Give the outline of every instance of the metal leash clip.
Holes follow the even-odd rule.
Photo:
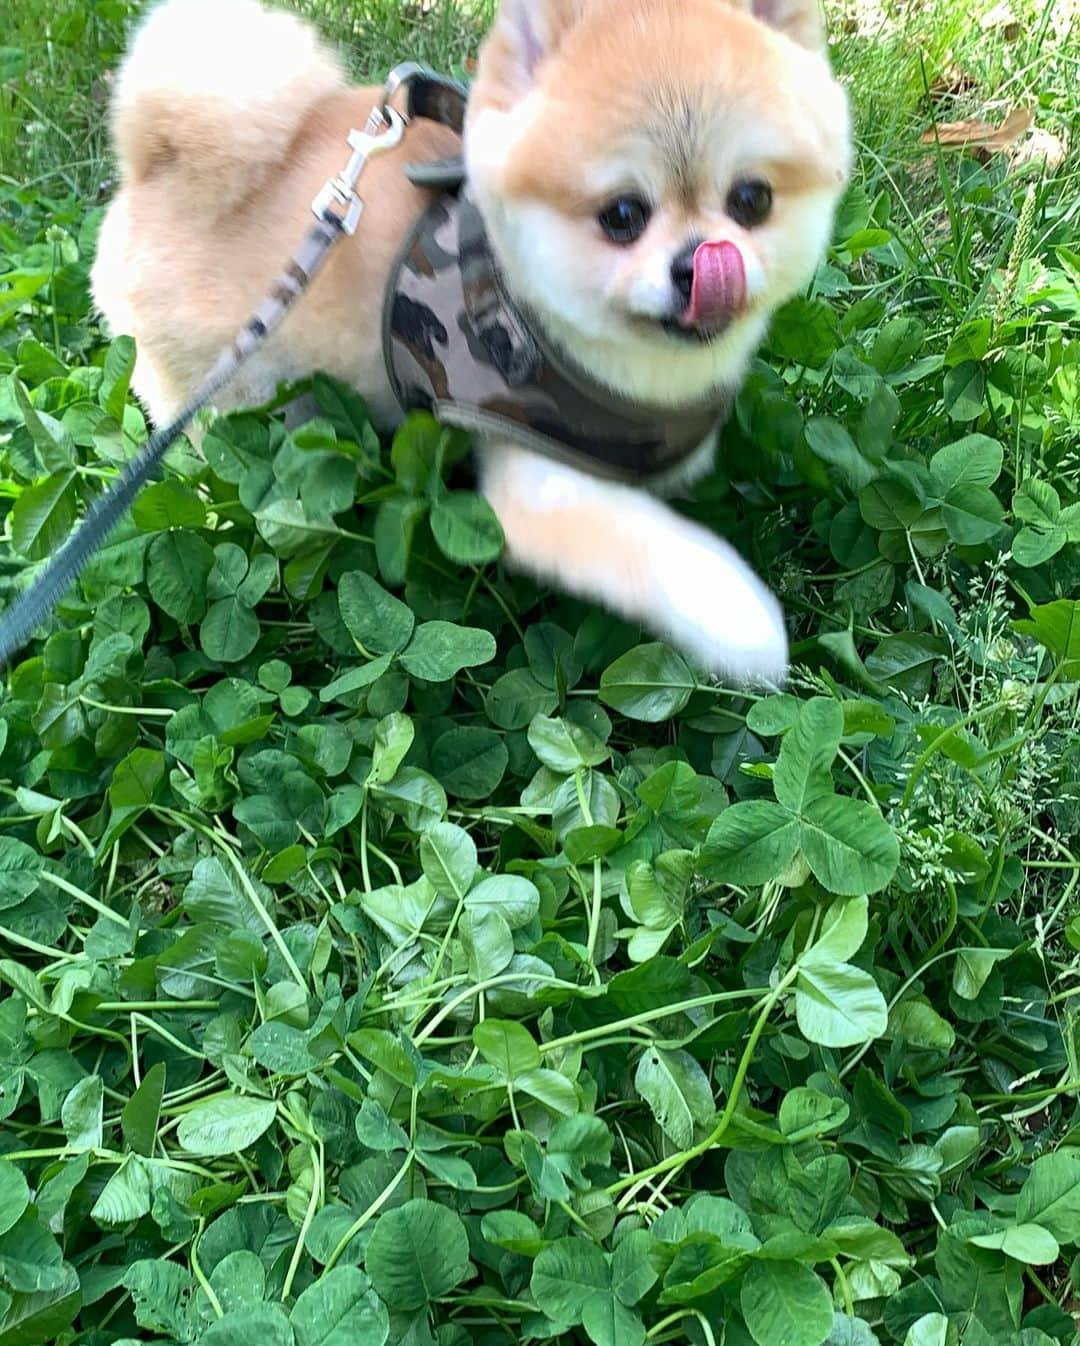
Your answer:
[[[417,80],[429,77],[431,72],[429,67],[419,61],[402,62],[390,72],[385,82],[382,101],[373,114],[385,119],[388,115],[390,102],[401,88],[409,86]]]
[[[350,130],[348,141],[352,154],[344,170],[326,183],[312,203],[312,211],[319,220],[333,224],[344,234],[351,236],[355,234],[365,206],[356,191],[357,184],[369,159],[377,154],[395,148],[402,140],[407,123],[404,116],[391,107],[385,105],[374,109],[365,131]]]

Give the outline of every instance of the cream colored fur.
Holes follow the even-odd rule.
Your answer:
[[[266,10],[254,0],[181,0],[158,7],[141,29],[135,49],[121,71],[112,103],[114,140],[125,182],[144,182],[173,160],[182,160],[189,207],[218,217],[237,205],[279,168],[297,129],[321,98],[347,86],[341,59],[321,42],[314,29],[293,15]]]
[[[474,84],[465,144],[471,174],[511,289],[535,305],[546,325],[598,379],[631,394],[676,404],[739,380],[774,308],[807,281],[823,247],[850,157],[846,104],[820,56],[816,0],[771,0],[777,32],[722,0],[505,0]],[[307,227],[311,197],[344,162],[346,133],[364,121],[377,91],[349,87],[339,61],[305,23],[248,0],[166,0],[140,28],[117,84],[112,118],[123,183],[104,224],[93,279],[96,300],[114,331],[131,333],[139,345],[135,389],[159,423],[176,412],[258,302]],[[479,445],[482,484],[506,531],[510,561],[668,636],[709,669],[739,679],[779,681],[786,671],[787,644],[780,606],[729,545],[638,490],[616,486],[506,444]],[[400,157],[374,159],[361,187],[367,207],[357,240],[343,244],[288,323],[230,389],[224,405],[264,400],[284,381],[322,370],[355,385],[385,425],[399,414],[382,365],[382,296],[401,237],[427,199],[403,178]],[[651,324],[665,312],[665,270],[687,234],[735,240],[746,257],[752,304],[719,341],[701,346],[678,341]],[[650,100],[664,94],[687,103],[702,176],[691,202],[677,200],[668,174],[663,125],[655,139],[634,134],[648,120]],[[594,198],[614,187],[637,186],[658,199],[656,222],[640,245],[618,252],[596,234]],[[723,207],[730,176],[772,165],[781,185],[775,217],[753,235],[732,225]],[[445,128],[415,122],[407,138],[410,159],[445,155],[457,145]],[[708,467],[704,449],[689,475]]]

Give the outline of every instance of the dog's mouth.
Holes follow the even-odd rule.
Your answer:
[[[718,318],[706,325],[688,326],[681,315],[673,314],[663,317],[630,313],[629,318],[632,326],[642,335],[661,336],[665,341],[669,339],[683,347],[697,347],[710,345],[720,340],[729,332],[739,315],[730,314],[722,318]]]
[[[668,335],[683,344],[706,345],[718,340],[728,332],[734,319],[734,315],[729,315],[721,320],[713,322],[706,326],[687,326],[683,318],[674,316],[659,320],[658,326]]]
[[[684,301],[679,311],[659,320],[664,332],[681,341],[699,345],[715,342],[727,332],[735,321],[746,313],[749,301],[746,266],[741,250],[731,241],[703,242],[694,249],[691,269],[683,256],[672,265],[675,287]]]

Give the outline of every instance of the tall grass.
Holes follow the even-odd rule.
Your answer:
[[[828,0],[834,60],[851,90],[870,180],[911,163],[918,137],[934,116],[946,120],[1031,104],[1038,108],[1041,125],[1075,144],[1080,126],[1080,56],[1072,39],[1078,31],[1078,0],[1014,0],[1012,23],[1002,21],[999,0]],[[0,180],[10,186],[32,182],[58,191],[97,192],[107,178],[106,113],[110,73],[124,47],[127,30],[145,6],[141,0],[6,0],[0,50]],[[295,0],[294,7],[317,21],[331,39],[347,49],[358,77],[375,78],[401,59],[417,58],[445,67],[459,67],[475,49],[496,0]],[[935,199],[935,186],[923,191],[923,202]]]
[[[36,0],[5,0],[0,28],[0,183],[9,187],[30,185],[61,193],[95,194],[108,185],[107,109],[111,72],[122,54],[129,29],[148,6],[140,0],[56,0],[44,6]],[[440,0],[436,3],[401,3],[397,0],[299,0],[293,7],[309,16],[348,53],[357,77],[377,79],[402,59],[420,59],[445,68],[459,67],[474,51],[491,14],[493,0]]]

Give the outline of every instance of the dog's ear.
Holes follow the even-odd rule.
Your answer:
[[[768,26],[780,31],[800,45],[815,51],[823,51],[826,41],[824,19],[821,0],[735,0],[736,5],[750,13]]]
[[[574,26],[587,4],[587,0],[501,0],[496,20],[482,54],[481,63],[483,74],[497,83],[508,102],[515,102],[526,95],[534,83],[537,72],[547,58],[554,54],[566,32]]]

